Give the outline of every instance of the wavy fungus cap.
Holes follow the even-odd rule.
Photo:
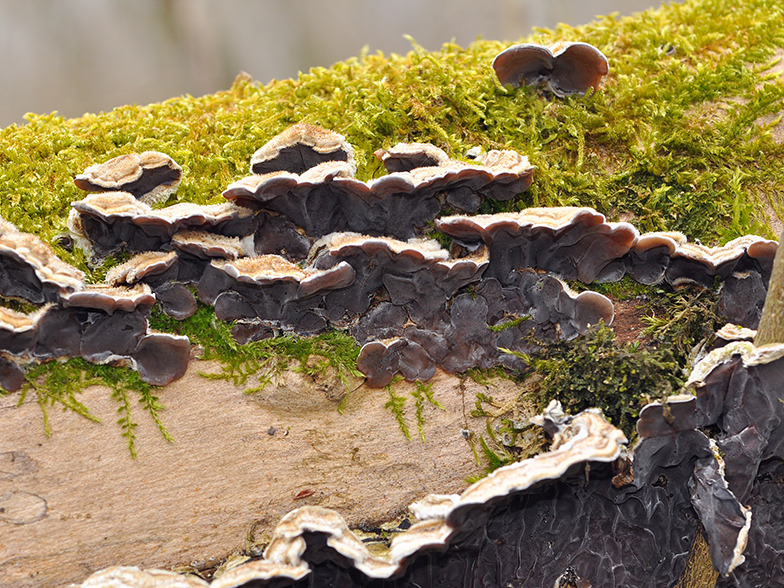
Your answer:
[[[100,164],[90,166],[82,173],[76,176],[74,183],[81,189],[88,192],[121,191],[128,192],[149,205],[163,200],[175,191],[181,182],[182,169],[169,155],[155,151],[146,151],[142,153],[132,153],[119,156]]]
[[[604,54],[592,45],[582,42],[567,42],[545,46],[527,43],[511,46],[497,55],[492,65],[501,84],[517,87],[524,85],[541,84],[556,95],[560,97],[572,94],[585,95],[590,88],[597,89],[603,77],[609,73],[609,63]]]
[[[251,174],[265,174],[278,171],[284,171],[299,174],[325,161],[343,161],[355,170],[354,149],[341,134],[320,127],[304,123],[298,123],[287,129],[272,139],[254,153],[251,160]]]

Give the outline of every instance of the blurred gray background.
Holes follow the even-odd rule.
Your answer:
[[[402,35],[410,35],[421,45],[431,51],[452,40],[463,47],[477,38],[514,40],[531,33],[532,27],[554,27],[559,21],[578,26],[613,11],[626,16],[661,3],[652,0],[49,0],[0,0],[0,127],[23,122],[25,112],[47,113],[55,110],[68,118],[132,103],[145,104],[183,94],[200,95],[229,87],[236,74],[243,70],[261,82],[292,77],[315,66],[327,66],[358,54],[366,45],[370,52],[406,53],[412,46]]]

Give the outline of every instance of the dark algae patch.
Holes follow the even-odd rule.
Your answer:
[[[72,180],[88,166],[126,153],[156,150],[168,154],[183,167],[182,185],[164,205],[177,202],[220,203],[226,186],[246,175],[252,153],[296,121],[316,124],[344,135],[356,149],[357,179],[366,180],[385,173],[371,153],[402,141],[432,143],[459,159],[472,147],[512,149],[528,156],[535,169],[533,185],[523,194],[508,202],[485,202],[479,212],[487,213],[536,206],[582,205],[594,207],[612,220],[630,220],[641,232],[655,230],[681,231],[691,239],[715,245],[750,232],[772,237],[768,211],[782,212],[778,194],[784,182],[783,147],[773,136],[784,102],[784,86],[771,74],[784,46],[784,7],[776,0],[730,3],[720,0],[694,0],[624,18],[605,17],[585,26],[540,30],[526,40],[536,42],[585,41],[599,48],[610,60],[610,72],[595,95],[551,101],[531,88],[507,89],[499,84],[490,66],[494,56],[513,42],[479,40],[464,48],[450,43],[431,53],[414,43],[408,55],[364,54],[328,68],[316,68],[295,78],[262,85],[241,74],[229,90],[200,97],[184,96],[145,106],[126,106],[69,120],[55,114],[29,114],[25,125],[0,129],[0,215],[23,231],[35,233],[52,245],[58,256],[88,273],[88,281],[101,282],[108,267],[122,260],[111,257],[103,267],[89,267],[83,253],[62,238],[72,201],[85,197]],[[680,386],[685,349],[623,347],[614,342],[610,331],[599,329],[582,339],[544,349],[539,366],[548,366],[546,388],[564,395],[577,377],[584,393],[566,405],[572,411],[597,402],[621,428],[631,423],[639,406],[600,398],[600,392],[618,386],[654,397]],[[207,358],[218,359],[224,367],[219,376],[246,387],[247,377],[289,367],[314,371],[330,369],[341,379],[356,375],[356,345],[348,335],[333,330],[314,339],[287,335],[239,346],[206,306],[182,323],[153,313],[152,328],[188,335]],[[118,400],[121,430],[133,448],[132,408],[139,401],[165,434],[156,388],[136,382],[125,369],[72,360],[63,364],[52,362],[27,372],[27,394],[35,393],[43,407],[59,404],[89,417],[90,411],[77,400],[81,382],[104,381]],[[656,317],[670,316],[669,305],[684,310],[701,299],[667,298]],[[580,352],[587,353],[608,383],[572,372],[587,365]],[[685,346],[685,335],[654,321],[650,327]],[[45,382],[62,377],[72,386],[60,389]],[[653,372],[664,374],[654,390],[648,385]],[[417,403],[430,401],[423,389]]]

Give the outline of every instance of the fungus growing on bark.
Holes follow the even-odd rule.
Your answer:
[[[152,204],[162,201],[177,190],[182,176],[182,169],[169,155],[155,151],[146,151],[142,153],[134,153],[118,156],[103,163],[90,166],[82,173],[76,176],[74,183],[81,189],[88,192],[96,192],[119,191],[131,193],[134,197],[148,204]]]
[[[23,369],[13,361],[4,357],[0,357],[0,387],[8,392],[14,392],[20,390],[25,381],[25,374]]]
[[[664,279],[673,286],[696,285],[703,287],[712,287],[715,277],[725,281],[735,272],[742,272],[752,270],[761,275],[763,281],[766,285],[772,265],[768,257],[776,247],[775,242],[756,236],[747,235],[733,240],[720,247],[707,247],[700,244],[678,240],[676,248],[670,255],[669,263],[664,274]],[[750,248],[760,258],[754,258],[748,253]]]
[[[336,231],[349,231],[408,239],[437,216],[444,204],[469,212],[475,212],[484,197],[506,201],[529,188],[533,169],[526,157],[512,151],[491,151],[484,159],[484,164],[470,164],[450,159],[435,147],[414,146],[406,156],[406,162],[394,167],[406,168],[413,164],[410,158],[437,161],[438,165],[429,165],[393,172],[365,183],[354,178],[354,168],[345,162],[328,160],[302,172],[276,171],[241,179],[228,186],[222,195],[239,205],[281,214],[312,238],[318,238]],[[394,150],[405,151],[405,146],[397,145]]]
[[[187,252],[193,255],[207,259],[217,258],[231,260],[247,256],[251,257],[255,256],[255,249],[252,234],[242,240],[238,237],[228,237],[223,235],[201,231],[181,231],[173,236],[172,244],[177,250]]]
[[[143,310],[117,311],[110,314],[103,312],[97,312],[89,313],[82,325],[82,329],[80,341],[79,355],[89,361],[101,363],[118,358],[127,358],[137,349],[142,338],[146,335],[148,326],[147,319],[147,312]]]
[[[255,254],[259,255],[268,254],[277,254],[291,261],[300,261],[306,258],[315,239],[308,236],[289,219],[285,216],[278,214],[271,214],[261,211],[258,216],[260,220],[258,228],[254,236]]]
[[[764,522],[771,520],[774,503],[759,496],[757,489],[764,484],[769,465],[784,458],[784,420],[781,407],[781,382],[784,377],[784,344],[774,344],[756,347],[751,342],[736,340],[712,351],[695,366],[686,386],[697,394],[671,397],[664,402],[647,405],[641,413],[638,430],[643,440],[658,439],[674,448],[681,442],[678,437],[689,433],[701,435],[698,429],[716,426],[715,447],[703,455],[698,455],[690,483],[691,500],[705,527],[714,567],[727,577],[719,581],[719,586],[751,585],[754,578],[762,577],[778,583],[784,576],[780,563],[775,570],[771,567],[772,549],[781,549],[784,539],[780,529],[773,530]],[[743,335],[742,330],[724,328],[725,336],[731,338]],[[715,456],[720,454],[723,459],[720,463]]]
[[[147,252],[138,254],[126,262],[110,269],[106,274],[105,283],[114,285],[131,284],[142,282],[151,288],[162,311],[178,320],[182,320],[194,314],[197,308],[196,300],[189,288],[182,282],[197,282],[209,261],[194,262],[192,257],[184,258],[185,254],[178,255],[174,250],[166,252]],[[205,233],[208,242],[226,240],[233,244],[235,239]],[[177,233],[172,242],[176,247],[179,236],[183,233]],[[235,248],[229,247],[229,253],[233,252]],[[198,246],[194,250],[202,252]]]
[[[155,297],[148,285],[140,283],[130,287],[114,286],[107,284],[89,284],[83,290],[71,294],[63,300],[63,306],[84,309],[96,309],[111,314],[118,310],[124,312],[131,312],[138,309],[148,311],[155,301]]]
[[[78,269],[59,259],[48,245],[35,235],[18,231],[12,224],[0,219],[0,296],[11,298],[20,298],[39,305],[49,302],[58,302],[63,297],[84,287],[84,274]]]
[[[40,359],[60,359],[77,357],[80,352],[82,326],[74,310],[51,304],[44,308],[37,317],[38,335],[35,346],[32,351],[34,357]]]
[[[752,519],[752,510],[740,504],[735,496],[728,488],[724,476],[723,465],[714,454],[697,460],[692,478],[688,481],[692,499],[692,504],[699,515],[707,537],[713,565],[721,575],[726,576],[746,560],[743,554],[747,546],[748,534]]]
[[[560,97],[572,94],[585,95],[589,89],[597,89],[603,77],[609,73],[609,65],[607,59],[601,51],[592,45],[581,42],[562,42],[548,46],[526,43],[511,46],[500,53],[494,58],[492,65],[501,84],[516,87],[523,85],[543,85],[547,90]]]
[[[361,348],[357,361],[357,369],[366,375],[366,384],[370,387],[377,388],[385,386],[390,383],[399,371],[407,381],[426,381],[434,375],[436,370],[436,364],[434,360],[424,347],[417,343],[404,338],[396,338],[391,340],[381,341],[372,341],[366,344]]]
[[[482,250],[471,256],[459,259],[449,259],[449,253],[435,241],[427,239],[412,239],[406,242],[394,239],[347,233],[334,233],[315,243],[311,253],[311,263],[314,268],[326,269],[342,262],[350,264],[354,269],[356,276],[351,287],[328,294],[325,301],[331,322],[351,321],[367,311],[372,297],[383,287],[389,293],[392,303],[406,308],[412,320],[426,323],[460,287],[479,279],[487,263],[486,251]]]
[[[34,346],[38,336],[38,328],[37,319],[41,311],[39,311],[33,315],[28,315],[2,307],[0,307],[0,351],[16,355],[21,355],[30,351]]]
[[[451,216],[435,220],[436,227],[457,241],[470,247],[480,242],[488,245],[490,260],[487,276],[497,278],[504,286],[509,284],[515,270],[532,267],[552,272],[566,279],[577,279],[585,283],[619,280],[625,272],[623,258],[635,243],[639,232],[629,223],[607,223],[603,215],[590,208],[561,207],[557,208],[532,208],[517,212],[470,216]]]
[[[330,290],[348,287],[354,280],[354,270],[348,263],[339,263],[332,267],[322,270],[310,268],[303,269],[279,256],[273,255],[264,255],[253,258],[241,258],[234,261],[214,261],[206,268],[198,286],[199,298],[204,302],[215,306],[216,316],[222,320],[257,319],[268,322],[270,326],[296,329],[300,332],[312,333],[322,331],[326,326],[326,322],[319,309],[321,305],[320,297]]]
[[[307,170],[327,161],[345,162],[353,172],[355,168],[353,148],[342,135],[320,127],[304,123],[297,123],[276,136],[254,153],[251,159],[251,173],[259,175],[282,171],[300,175]]]
[[[761,273],[754,271],[745,271],[743,272],[735,272],[723,281],[720,294],[720,309],[723,316],[730,322],[753,330],[758,327],[767,294],[766,282]]]
[[[395,172],[408,171],[421,167],[439,166],[447,162],[449,158],[445,152],[434,145],[422,143],[399,143],[389,149],[378,149],[373,155],[382,162],[386,170],[391,173]]]
[[[190,356],[190,343],[188,337],[172,335],[167,333],[150,333],[141,338],[138,346],[130,356],[134,363],[135,367],[144,381],[157,386],[163,386],[183,376],[186,372]]]
[[[755,330],[737,325],[738,324],[728,323],[716,332],[716,346],[720,347],[734,341],[742,341],[753,342],[756,332]]]
[[[131,285],[168,272],[177,262],[177,256],[175,252],[150,251],[135,255],[127,261],[111,268],[106,274],[104,282],[110,286]]]
[[[101,258],[124,249],[133,252],[156,251],[169,244],[174,234],[186,230],[203,230],[223,235],[244,237],[253,233],[258,226],[253,211],[228,203],[213,205],[198,205],[190,203],[180,203],[156,211],[126,192],[111,192],[89,195],[82,200],[73,202],[68,221],[68,227],[77,243],[96,257]]]

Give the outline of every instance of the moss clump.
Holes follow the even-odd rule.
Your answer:
[[[331,330],[314,337],[305,337],[290,334],[240,345],[232,337],[229,325],[217,319],[212,308],[200,304],[194,315],[182,321],[176,320],[154,309],[150,322],[152,328],[188,336],[192,344],[199,346],[201,360],[217,360],[221,365],[221,374],[202,374],[205,378],[230,380],[235,386],[245,386],[249,378],[255,377],[258,385],[245,389],[246,394],[260,391],[277,375],[290,368],[314,377],[329,371],[347,387],[350,377],[365,377],[356,368],[359,347],[354,339],[342,332]]]
[[[649,325],[642,332],[643,336],[651,337],[656,345],[670,349],[676,358],[686,369],[695,355],[704,347],[712,343],[715,333],[727,321],[720,315],[718,295],[716,291],[707,289],[683,289],[670,292],[654,288],[646,307],[648,316],[642,319]]]
[[[539,356],[526,358],[533,369],[545,376],[540,387],[541,408],[552,399],[560,400],[566,412],[575,413],[588,408],[600,408],[607,419],[633,440],[635,433],[634,427],[640,410],[645,404],[677,392],[684,383],[683,368],[672,351],[667,346],[660,349],[642,349],[638,343],[619,345],[612,330],[601,325],[581,337],[569,342],[561,341],[544,346]]]

